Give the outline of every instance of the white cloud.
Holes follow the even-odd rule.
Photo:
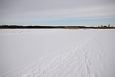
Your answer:
[[[42,18],[40,19],[45,18],[64,18],[68,17],[66,18],[71,17],[114,17],[115,15],[115,9],[114,11],[115,7],[114,5],[110,5],[112,6],[100,6],[86,7],[77,8],[65,9],[59,9],[51,10],[37,11],[38,10],[34,11],[21,12],[17,12],[6,15],[6,18],[17,19],[17,18],[20,19],[25,19],[23,18],[27,19],[30,18],[28,19],[38,18]],[[5,19],[5,16],[4,17]]]
[[[49,19],[49,18],[54,19],[52,18],[57,19],[64,18],[81,17],[115,17],[115,1],[113,0],[84,0],[86,1],[82,0],[3,0],[5,1],[0,1],[1,2],[0,5],[0,10],[1,8],[0,15],[0,19],[1,23],[4,22],[4,23],[7,22],[5,23],[12,21],[12,22],[21,21],[26,22],[24,21],[30,20],[41,19],[41,20],[46,18]]]

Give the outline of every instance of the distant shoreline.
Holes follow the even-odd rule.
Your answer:
[[[0,25],[0,29],[115,29],[115,27],[111,26],[100,26],[96,27],[90,26],[91,27],[87,26],[27,26],[13,25]]]

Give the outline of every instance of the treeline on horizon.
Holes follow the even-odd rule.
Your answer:
[[[65,26],[67,25],[63,26],[38,26],[40,25],[36,26],[30,26],[16,25],[0,25],[0,29],[51,29],[55,28],[59,29],[57,28],[61,29],[59,28],[66,29],[115,29],[115,27],[110,25],[109,23],[109,25],[105,25],[95,26]]]

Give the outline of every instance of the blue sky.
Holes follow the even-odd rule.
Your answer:
[[[18,23],[20,25],[90,25],[88,26],[92,25],[96,26],[97,25],[109,25],[107,24],[115,25],[115,17],[81,17],[77,18],[78,17],[74,18],[57,18],[59,19],[53,18],[42,18],[44,19],[40,18],[41,19],[37,18],[29,19],[24,19],[17,21],[19,20],[12,20],[14,21],[10,20],[9,20],[8,24],[17,24]]]
[[[89,17],[83,18],[85,17],[80,17],[78,18],[69,18],[55,19],[36,19],[31,21],[30,23],[37,24],[38,23],[42,25],[42,24],[47,25],[47,24],[54,25],[61,25],[59,24],[64,25],[101,25],[101,24],[106,25],[110,24],[113,25],[115,24],[115,17],[100,17],[102,18],[96,17],[91,17],[87,18]]]

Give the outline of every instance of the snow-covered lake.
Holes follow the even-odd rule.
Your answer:
[[[115,77],[115,30],[74,30],[54,29],[34,29],[26,30],[28,29],[20,30],[10,30],[6,29],[8,30],[0,30],[0,77]]]

